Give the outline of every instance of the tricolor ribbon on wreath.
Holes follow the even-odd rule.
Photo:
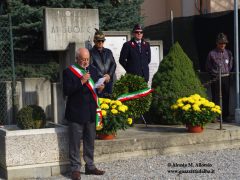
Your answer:
[[[149,88],[144,88],[146,89],[139,90],[134,92],[128,93],[123,94],[118,97],[117,100],[121,101],[121,102],[129,100],[136,99],[146,96],[152,92],[153,92],[153,89]]]

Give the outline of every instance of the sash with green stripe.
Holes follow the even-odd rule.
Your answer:
[[[90,90],[97,105],[96,116],[96,126],[99,127],[102,123],[102,115],[99,103],[98,97],[94,87],[94,82],[91,78],[85,83],[86,85],[89,89]],[[75,64],[70,66],[69,67],[69,68],[74,74],[75,75],[79,78],[81,79],[83,75],[87,73],[84,69],[77,64]]]

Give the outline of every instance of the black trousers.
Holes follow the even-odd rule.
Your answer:
[[[230,76],[226,76],[221,78],[221,82],[222,98],[222,111],[223,119],[228,117],[229,115],[229,100],[230,82]],[[215,104],[220,105],[220,100],[219,93],[220,95],[219,86],[219,79],[215,81],[211,84],[211,87],[212,99]],[[210,77],[213,79],[216,77],[214,76]]]
[[[94,143],[96,135],[96,123],[94,122],[90,123],[88,122],[84,124],[79,124],[74,122],[70,122],[69,125],[69,158],[71,169],[71,171],[79,171],[80,173],[81,165],[80,151],[81,139],[83,142],[83,158],[85,162],[85,167],[86,167],[91,170],[95,169],[94,160]]]

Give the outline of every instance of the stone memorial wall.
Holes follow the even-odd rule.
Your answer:
[[[161,60],[162,62],[163,56],[163,45],[162,41],[149,41],[151,50],[151,63],[149,65],[149,71],[150,75],[148,84],[149,86],[150,87],[151,87],[152,81],[152,79],[154,75],[158,70]]]
[[[70,42],[71,43],[76,43],[81,45],[79,46],[84,46],[87,40],[92,42],[95,29],[93,28],[99,28],[99,24],[98,11],[97,9],[81,9],[59,8],[45,8],[44,14],[45,18],[44,27],[45,46],[45,50],[56,50],[54,51],[66,50]]]

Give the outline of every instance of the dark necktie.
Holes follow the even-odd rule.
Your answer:
[[[139,51],[141,54],[141,42],[136,43],[138,44]]]

